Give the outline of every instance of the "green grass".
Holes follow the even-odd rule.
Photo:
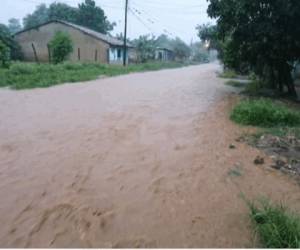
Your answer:
[[[224,83],[226,84],[226,85],[234,87],[241,88],[247,86],[247,84],[239,81],[234,80],[230,80]]]
[[[258,234],[261,243],[264,248],[300,248],[300,220],[299,216],[292,213],[285,208],[281,205],[276,205],[269,203],[271,202],[263,201],[257,206],[253,203],[249,204],[250,210],[250,216],[255,226],[255,229]]]
[[[235,71],[231,70],[226,70],[218,75],[220,76],[218,77],[225,78],[235,78],[237,77],[237,73]]]
[[[236,122],[243,125],[250,125],[269,128],[272,127],[291,127],[300,125],[300,115],[299,111],[292,109],[281,103],[276,102],[269,99],[262,98],[258,99],[251,99],[243,100],[238,104],[234,108],[231,113],[231,119]]]
[[[171,63],[150,63],[131,65],[127,67],[111,65],[84,63],[67,63],[54,65],[52,64],[13,63],[9,69],[0,69],[0,87],[10,87],[14,89],[42,88],[64,83],[69,82],[77,82],[97,79],[100,75],[109,76],[113,76],[127,74],[133,72],[153,71],[168,68],[173,68],[185,66],[187,64],[173,62]]]

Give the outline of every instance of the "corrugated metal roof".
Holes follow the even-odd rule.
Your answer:
[[[59,20],[53,20],[45,23],[19,32],[14,35],[16,35],[34,29],[36,29],[42,26],[46,25],[50,23],[54,23],[54,22],[63,24],[78,30],[88,35],[105,42],[111,45],[116,46],[123,46],[123,41],[117,39],[108,35],[103,34],[90,29],[85,27],[68,22]],[[132,47],[131,43],[126,46],[131,47]]]

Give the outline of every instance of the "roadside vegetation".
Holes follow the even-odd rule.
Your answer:
[[[261,243],[263,248],[300,248],[300,217],[297,215],[289,211],[288,209],[281,205],[273,204],[267,201],[261,201],[257,206],[253,203],[249,204],[250,210],[250,216],[255,227],[255,230]]]
[[[97,79],[99,76],[115,76],[135,72],[152,71],[169,68],[173,68],[185,66],[187,64],[172,62],[174,63],[150,63],[131,65],[127,67],[100,64],[78,63],[70,63],[66,62],[61,64],[45,64],[23,63],[14,63],[8,68],[0,68],[0,87],[8,87],[16,89],[42,88],[68,82],[77,82]]]
[[[241,88],[246,87],[247,83],[246,82],[242,82],[237,80],[227,80],[229,81],[225,82],[226,85],[234,87]]]
[[[217,20],[216,25],[201,25],[197,27],[199,37],[204,41],[209,41],[210,48],[215,49],[219,52],[219,57],[228,73],[233,71],[243,75],[252,72],[256,75],[263,87],[283,95],[287,94],[294,99],[297,99],[297,87],[295,84],[295,69],[300,60],[300,27],[297,23],[300,17],[300,2],[291,0],[277,0],[271,1],[253,0],[250,5],[248,0],[235,0],[231,1],[221,0],[209,0],[209,4],[207,12],[210,17]],[[233,74],[228,77],[232,78]]]
[[[219,77],[223,78],[227,79],[225,78],[232,79],[237,78],[237,73],[233,70],[224,70],[223,72],[219,74]]]
[[[243,100],[233,108],[231,115],[231,119],[236,122],[243,125],[249,125],[263,127],[271,127],[294,126],[300,126],[300,111],[294,110],[279,102],[275,102],[270,99],[262,98],[257,99],[249,99]]]

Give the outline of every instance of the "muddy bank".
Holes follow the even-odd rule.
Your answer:
[[[215,71],[219,69],[218,65],[210,64],[179,69],[117,77],[86,83],[60,86],[48,89],[15,92],[7,90],[0,90],[0,114],[2,118],[0,125],[0,200],[0,246],[5,247],[253,247],[253,237],[245,203],[239,195],[243,193],[250,199],[263,195],[275,201],[282,201],[295,210],[300,210],[299,186],[276,171],[254,165],[253,160],[257,155],[263,155],[260,151],[245,144],[233,141],[245,130],[228,121],[228,112],[233,103],[222,80],[216,77]],[[235,149],[230,149],[229,144],[235,144]],[[264,155],[266,163],[272,160]]]
[[[272,160],[271,168],[278,170],[293,177],[300,183],[300,140],[293,134],[288,135],[276,136],[271,134],[267,131],[257,134],[247,135],[239,137],[237,140],[239,141],[243,141],[248,144],[261,150],[267,154]]]

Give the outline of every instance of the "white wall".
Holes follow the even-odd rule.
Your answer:
[[[116,63],[118,64],[123,62],[123,49],[121,48],[115,47],[111,47],[109,50],[109,63],[113,64]],[[119,54],[118,52],[119,50]]]

